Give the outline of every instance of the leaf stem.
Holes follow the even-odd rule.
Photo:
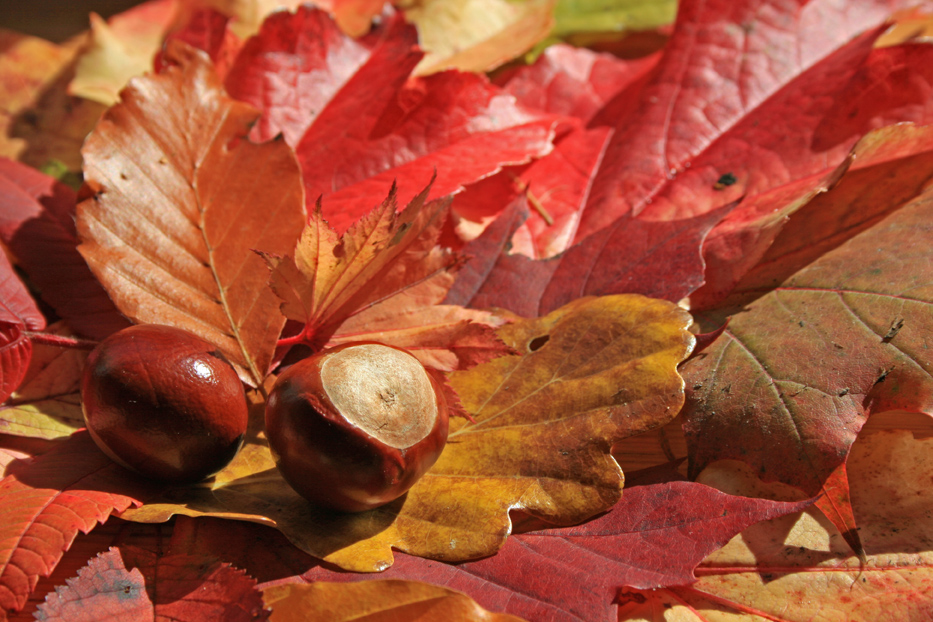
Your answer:
[[[95,341],[41,332],[25,331],[24,335],[29,338],[32,343],[36,344],[47,345],[64,348],[91,350],[95,348],[99,342]]]

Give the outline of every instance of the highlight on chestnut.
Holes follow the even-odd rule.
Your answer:
[[[122,330],[104,339],[90,354],[83,372],[81,390],[83,414],[90,435],[101,450],[119,464],[154,480],[183,484],[204,480],[223,468],[234,458],[243,442],[248,422],[248,408],[243,385],[236,372],[214,345],[191,333],[175,327],[159,325],[136,325]]]

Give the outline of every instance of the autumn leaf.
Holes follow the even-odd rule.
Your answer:
[[[588,199],[593,176],[600,166],[612,131],[603,119],[610,119],[614,125],[620,104],[635,101],[634,93],[657,61],[657,55],[635,60],[622,60],[608,55],[562,45],[550,46],[533,64],[497,76],[496,81],[521,104],[533,109],[574,118],[587,127],[572,127],[556,139],[554,151],[527,165],[506,168],[498,174],[470,185],[454,199],[453,210],[460,219],[457,233],[471,241],[490,219],[497,216],[519,196],[527,193],[533,209],[530,216],[511,238],[511,252],[535,258],[547,258],[558,254],[581,240],[577,234],[581,213]]]
[[[490,71],[530,50],[550,33],[554,24],[553,12],[557,0],[526,0],[516,3],[503,0],[435,0],[419,1],[407,0],[398,4],[409,22],[415,24],[418,30],[420,46],[425,50],[425,56],[414,70],[415,75],[425,75],[447,69],[482,72]]]
[[[122,102],[110,109],[85,144],[85,176],[95,195],[78,206],[77,221],[81,252],[122,313],[135,322],[169,324],[188,330],[217,345],[247,383],[259,386],[269,369],[276,340],[285,321],[273,296],[262,296],[269,273],[252,248],[274,253],[290,252],[304,221],[301,183],[294,156],[282,140],[256,145],[244,136],[257,115],[250,107],[227,98],[204,55],[180,44],[169,49],[168,58],[178,63],[161,74],[135,80],[122,94]]]
[[[620,594],[620,620],[661,620],[654,611],[666,610],[688,621],[725,619],[794,622],[828,616],[869,620],[923,619],[929,615],[933,586],[929,531],[930,506],[924,480],[931,470],[929,439],[915,440],[909,432],[894,431],[868,435],[855,443],[850,460],[854,502],[868,556],[865,565],[844,546],[838,532],[813,510],[752,527],[706,559],[697,570],[698,582],[687,588]],[[703,477],[713,485],[743,490],[743,494],[789,494],[776,485],[762,486],[750,471],[711,470]]]
[[[153,58],[160,47],[166,33],[175,21],[179,3],[175,0],[150,0],[105,20],[95,13],[90,13],[90,30],[87,43],[78,57],[74,76],[68,86],[69,94],[109,106],[119,101],[119,93],[131,78],[151,71]]]
[[[48,439],[65,438],[84,425],[79,392],[81,374],[87,351],[32,343],[32,355],[22,380],[9,398],[0,407],[0,433],[12,435]],[[43,332],[51,334],[62,334],[66,332],[61,325],[53,325]]]
[[[43,621],[96,621],[104,618],[116,620],[137,620],[144,616],[157,621],[188,621],[213,620],[248,621],[269,619],[269,611],[265,610],[260,593],[255,589],[256,581],[241,571],[212,558],[184,555],[159,555],[131,546],[109,549],[91,560],[66,586],[56,589],[37,610],[36,619]]]
[[[0,158],[0,239],[14,254],[18,263],[39,293],[73,329],[86,336],[102,339],[130,324],[119,313],[76,249],[77,239],[74,222],[75,194],[71,189],[48,176],[22,164]]]
[[[526,110],[482,76],[451,71],[409,81],[410,73],[423,55],[416,48],[416,32],[400,15],[390,16],[360,41],[349,40],[323,12],[301,7],[295,14],[281,13],[270,16],[257,36],[246,42],[225,83],[232,96],[260,107],[264,115],[253,136],[263,140],[282,132],[287,142],[294,146],[301,166],[308,202],[321,198],[326,220],[340,233],[385,198],[385,190],[397,179],[399,204],[406,205],[436,176],[430,198],[444,197],[506,165],[521,163],[550,151],[553,128],[560,118]]]
[[[8,465],[5,477],[0,482],[0,563],[0,607],[7,611],[22,608],[39,577],[48,575],[71,545],[78,531],[86,533],[113,513],[141,503],[142,499],[153,492],[153,486],[140,481],[101,453],[86,432],[79,432],[61,443],[54,449],[34,459]]]
[[[930,247],[922,227],[931,212],[929,192],[925,192],[904,207],[810,263],[734,315],[723,335],[700,356],[683,366],[690,398],[684,414],[693,474],[716,459],[733,458],[752,464],[767,478],[794,485],[811,495],[825,488],[824,482],[835,473],[826,503],[841,504],[841,511],[822,505],[825,510],[847,513],[843,473],[837,473],[868,414],[893,409],[929,411],[932,392],[929,380],[930,361],[922,346],[930,337],[930,299],[925,286]],[[844,184],[839,186],[841,198],[849,196]]]
[[[202,9],[193,11],[184,21],[183,26],[175,28],[165,36],[163,46],[169,45],[171,41],[181,41],[196,48],[207,52],[213,63],[217,75],[222,79],[226,76],[234,59],[242,44],[240,38],[236,36],[230,27],[230,20],[227,15],[213,10]],[[155,59],[155,66],[160,69],[164,66],[162,57],[159,53]]]
[[[526,317],[534,317],[551,311],[570,301],[583,296],[634,293],[675,301],[687,296],[702,283],[703,265],[700,249],[702,241],[713,226],[733,206],[727,206],[711,214],[683,220],[657,222],[626,216],[558,256],[547,260],[535,260],[508,251],[512,235],[527,213],[523,201],[518,201],[478,238],[465,246],[465,252],[473,256],[473,260],[459,275],[446,300],[447,304],[459,304],[476,308],[502,308]]]
[[[51,161],[61,161],[69,170],[76,171],[81,167],[80,146],[86,135],[93,127],[104,108],[99,104],[67,95],[66,90],[75,57],[81,46],[80,38],[62,45],[56,45],[42,39],[0,29],[0,109],[0,156],[14,159],[39,169]]]
[[[680,408],[683,384],[675,369],[692,347],[693,337],[684,330],[690,322],[685,312],[670,303],[632,296],[580,300],[544,318],[519,322],[499,328],[499,337],[520,353],[451,374],[451,381],[475,424],[462,419],[452,420],[448,444],[435,466],[401,499],[373,511],[357,514],[335,514],[312,506],[284,484],[261,434],[248,435],[246,446],[214,482],[172,491],[168,496],[122,514],[123,519],[158,523],[175,514],[237,518],[273,525],[303,550],[345,568],[363,571],[382,570],[392,564],[392,548],[426,557],[454,561],[489,555],[501,546],[510,530],[509,512],[519,509],[556,524],[573,524],[611,507],[621,495],[622,474],[609,452],[614,441],[666,423]]]
[[[308,585],[285,584],[266,588],[263,592],[264,601],[273,609],[271,620],[281,622],[308,620],[310,616],[322,622],[341,622],[376,616],[381,617],[390,616],[397,619],[461,620],[465,622],[520,622],[519,618],[509,615],[491,613],[481,608],[467,596],[446,588],[412,581],[385,580],[354,584],[316,582]]]
[[[290,344],[303,342],[315,349],[351,341],[372,340],[408,349],[425,364],[444,371],[469,367],[510,351],[494,334],[492,327],[503,322],[489,313],[467,310],[451,305],[439,305],[453,282],[455,270],[463,260],[437,244],[450,202],[442,200],[426,204],[427,188],[399,215],[393,188],[384,202],[339,237],[323,219],[320,208],[314,212],[297,245],[294,258],[263,255],[272,270],[271,287],[283,301],[282,310],[286,317],[305,324],[300,334],[284,341]]]
[[[15,274],[13,268],[5,254],[0,253],[0,398],[6,400],[18,387],[26,373],[32,354],[32,345],[26,333],[27,329],[42,329],[45,324],[44,318],[24,285]]]

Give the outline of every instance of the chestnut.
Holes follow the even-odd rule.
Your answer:
[[[313,503],[343,512],[357,512],[372,509],[393,501],[408,491],[435,462],[446,444],[448,429],[447,404],[440,385],[416,358],[404,350],[375,342],[354,342],[320,352],[300,361],[283,372],[276,381],[268,398],[265,415],[266,433],[273,456],[284,479],[302,496]]]
[[[82,375],[81,391],[83,412],[88,431],[101,450],[116,462],[149,478],[172,483],[190,483],[200,481],[219,471],[233,459],[243,442],[248,422],[248,409],[243,386],[236,372],[214,345],[184,330],[164,325],[135,325],[107,337],[91,352]]]

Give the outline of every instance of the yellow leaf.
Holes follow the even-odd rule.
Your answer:
[[[555,524],[573,524],[608,509],[620,498],[624,476],[610,453],[613,444],[630,435],[663,425],[675,416],[684,400],[683,382],[675,368],[693,348],[694,338],[686,329],[692,319],[675,304],[634,295],[579,299],[545,317],[518,321],[499,330],[499,337],[519,353],[451,374],[450,379],[476,423],[453,419],[448,443],[438,462],[405,496],[381,508],[358,514],[339,514],[314,507],[291,490],[278,473],[266,443],[256,424],[239,456],[212,482],[170,491],[165,497],[121,515],[138,522],[162,522],[174,514],[235,518],[273,525],[304,551],[353,571],[380,571],[392,564],[392,549],[451,562],[494,554],[511,531],[510,510],[520,510]]]
[[[401,4],[407,19],[418,27],[420,44],[427,53],[414,71],[415,75],[425,75],[447,69],[483,72],[491,70],[523,54],[548,35],[554,25],[553,12],[556,0],[530,0],[522,2],[511,2],[507,0],[410,0]]]

